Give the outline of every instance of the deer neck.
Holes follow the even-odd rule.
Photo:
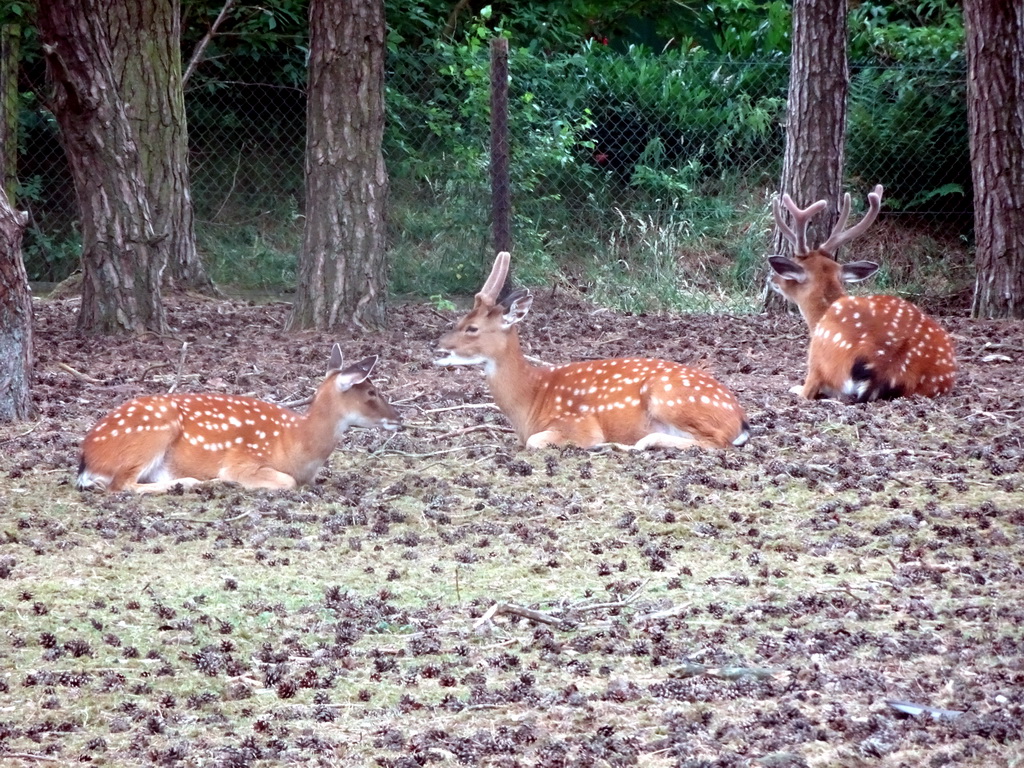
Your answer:
[[[798,305],[801,313],[810,331],[813,332],[821,319],[833,303],[847,294],[840,286],[833,291],[829,291],[815,297],[812,297]]]
[[[810,331],[813,332],[821,319],[834,302],[848,294],[840,276],[840,268],[832,256],[817,250],[802,259],[810,281],[804,284],[803,291],[797,303]]]
[[[287,446],[291,463],[297,465],[316,464],[317,470],[332,452],[341,434],[347,425],[334,406],[331,395],[326,388],[335,386],[333,376],[321,384],[305,414],[296,414],[296,421],[292,430],[287,433],[288,439],[282,442]]]
[[[494,358],[492,365],[487,366],[486,374],[493,398],[501,411],[509,420],[522,440],[528,435],[530,418],[539,394],[545,383],[549,369],[531,364],[523,354],[517,332],[514,330],[509,334],[507,346],[501,355]]]

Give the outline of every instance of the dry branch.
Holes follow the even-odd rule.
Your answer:
[[[91,384],[99,385],[103,385],[105,382],[87,375],[73,368],[67,364],[62,362],[57,364],[58,367],[74,376],[74,377]]]
[[[489,622],[497,615],[513,615],[525,618],[532,621],[566,629],[569,623],[565,620],[543,612],[507,603],[497,602],[474,624],[474,630]]]

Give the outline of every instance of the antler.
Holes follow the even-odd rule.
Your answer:
[[[773,213],[776,223],[780,230],[793,246],[795,256],[807,256],[806,233],[809,220],[827,205],[826,201],[820,200],[806,208],[802,209],[797,206],[788,193],[782,195],[782,202],[790,213],[795,224],[792,229],[783,218],[777,197],[772,200]]]
[[[477,300],[485,300],[495,304],[503,286],[509,269],[510,255],[506,250],[498,253],[494,262],[490,275],[482,288],[476,295]]]
[[[819,246],[820,250],[832,255],[845,243],[861,235],[869,228],[876,218],[880,210],[881,199],[883,192],[883,186],[879,183],[872,192],[868,194],[869,209],[858,223],[849,229],[844,230],[850,212],[851,198],[849,193],[845,194],[842,209],[838,220],[829,238]]]

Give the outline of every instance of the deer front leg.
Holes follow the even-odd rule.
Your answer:
[[[538,449],[546,447],[562,445],[566,440],[560,431],[550,429],[532,434],[527,440],[525,444],[528,449]]]
[[[156,494],[165,493],[177,486],[187,489],[191,488],[203,482],[202,480],[191,477],[182,477],[150,483],[134,483],[125,486],[125,489],[133,491],[140,494]]]
[[[685,436],[674,435],[658,432],[653,432],[640,439],[635,445],[630,447],[632,450],[645,450],[653,448],[660,448],[681,450],[699,445],[698,441],[691,437]]]
[[[218,479],[227,482],[234,482],[248,488],[288,489],[296,487],[297,483],[294,477],[267,466],[243,465],[229,465],[222,468],[218,474]]]

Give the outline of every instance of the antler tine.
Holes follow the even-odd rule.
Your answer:
[[[820,246],[820,250],[832,255],[844,244],[864,233],[874,222],[880,210],[881,199],[884,190],[882,185],[878,183],[872,192],[868,194],[869,208],[860,221],[850,229],[843,230],[849,215],[851,202],[849,193],[845,194],[842,212],[836,226],[827,241]]]
[[[793,245],[795,256],[805,256],[808,252],[806,238],[807,226],[810,220],[828,204],[823,200],[817,201],[806,208],[802,209],[795,203],[788,193],[784,193],[781,200],[792,216],[794,223],[794,227],[790,227],[783,222],[776,202],[773,202],[773,210],[781,231]]]
[[[777,226],[784,236],[795,248],[797,241],[797,237],[793,230],[783,218],[779,202],[779,198],[775,196],[772,200],[773,215]]]
[[[476,298],[480,299],[487,300],[493,303],[497,301],[499,294],[507,276],[510,260],[510,254],[506,251],[502,251],[497,254],[490,274],[482,289],[477,293]]]

